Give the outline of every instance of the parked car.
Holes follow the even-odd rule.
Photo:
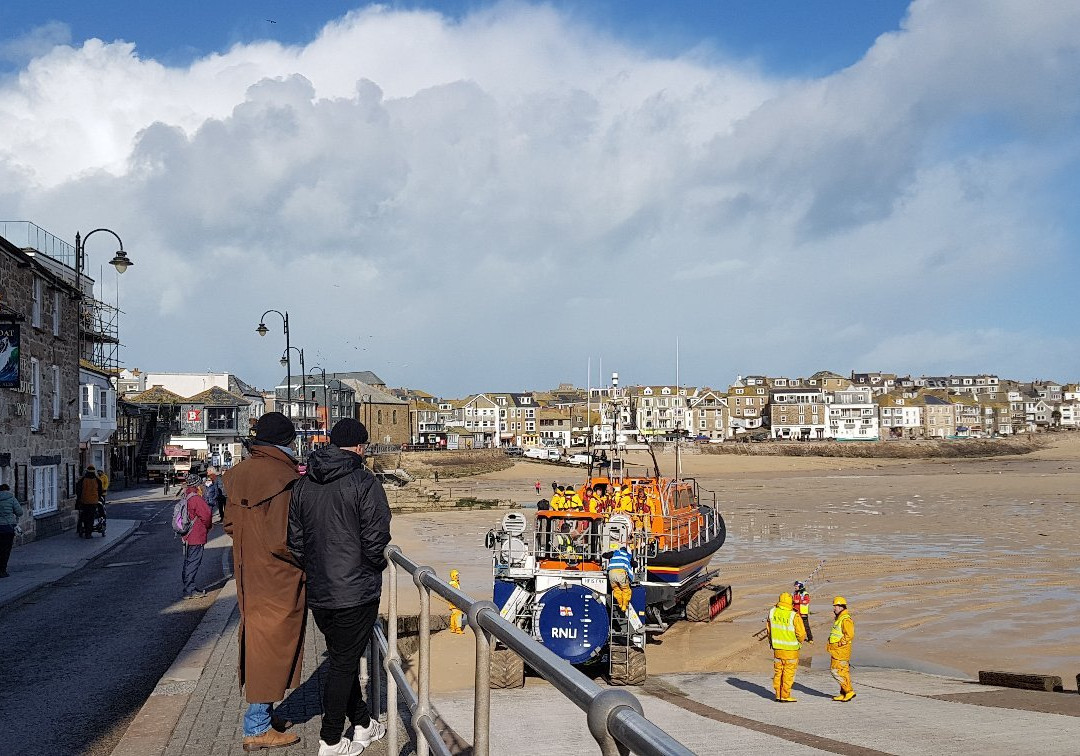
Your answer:
[[[510,457],[520,457],[524,455],[524,451],[521,447],[515,446],[509,446],[504,448],[505,454]]]

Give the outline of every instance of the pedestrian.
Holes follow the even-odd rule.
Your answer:
[[[286,553],[290,496],[299,474],[292,446],[296,435],[294,423],[280,412],[269,412],[258,418],[249,456],[222,475],[228,500],[224,529],[232,538],[235,582],[240,615],[238,677],[249,705],[243,719],[243,750],[255,750],[288,746],[299,741],[299,736],[285,732],[292,723],[273,716],[273,705],[284,698],[285,690],[300,686],[306,613],[303,574],[299,568],[274,555]]]
[[[358,676],[359,661],[369,643],[378,612],[383,572],[387,565],[384,551],[390,540],[391,515],[383,486],[364,465],[363,454],[369,433],[363,424],[352,418],[343,418],[332,427],[329,446],[314,452],[309,458],[308,474],[293,488],[289,516],[288,551],[303,568],[307,579],[307,604],[326,642],[328,665],[323,688],[319,756],[358,754],[387,732],[384,725],[372,717],[363,699]],[[343,737],[346,716],[351,724],[352,735]]]
[[[535,491],[537,495],[539,495],[541,490],[541,482],[538,478],[535,483]]]
[[[809,615],[810,595],[805,589],[804,583],[796,580],[794,584],[793,603],[798,609],[806,634],[808,644],[813,642],[812,630],[809,621]]]
[[[436,468],[436,470],[434,470],[434,482],[437,483],[439,482],[439,472]]]
[[[854,622],[847,610],[847,600],[842,596],[835,596],[833,603],[833,611],[835,619],[828,641],[827,648],[831,657],[830,672],[840,685],[840,694],[832,700],[846,702],[857,696],[852,687],[850,671],[851,645],[855,637]]]
[[[224,517],[225,497],[219,477],[217,467],[211,466],[207,468],[207,481],[204,496],[212,511],[217,511],[219,515],[219,520],[224,522]]]
[[[201,478],[193,473],[186,476],[181,496],[185,501],[192,528],[181,538],[184,545],[184,558],[182,572],[183,598],[189,600],[206,596],[206,591],[196,588],[196,577],[202,560],[208,532],[212,526],[212,512],[207,502],[201,493]]]
[[[791,696],[791,692],[798,664],[798,659],[801,642],[806,640],[805,631],[798,613],[794,608],[791,594],[785,592],[780,595],[777,603],[770,611],[766,620],[769,632],[770,644],[774,652],[774,668],[773,685],[777,702],[796,702]]]
[[[76,504],[78,512],[77,533],[80,537],[91,539],[94,525],[94,518],[103,495],[102,483],[98,477],[94,466],[90,465],[86,469],[84,475],[80,481],[77,490]]]
[[[22,506],[15,496],[11,493],[9,484],[0,484],[0,578],[8,577],[7,567],[19,519],[23,514]]]

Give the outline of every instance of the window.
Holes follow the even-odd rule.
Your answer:
[[[53,465],[32,467],[31,510],[35,516],[53,512],[58,509],[57,494],[57,466]]]
[[[41,405],[40,366],[39,361],[35,358],[31,358],[31,430],[36,431],[40,430],[41,412]]]
[[[54,290],[53,293],[52,332],[54,336],[58,337],[60,334],[61,312],[61,292],[58,290]]]
[[[81,388],[82,401],[81,406],[81,414],[83,417],[92,415],[92,408],[91,399],[92,395],[91,391],[92,387],[84,384]]]
[[[35,277],[33,281],[32,292],[32,325],[36,328],[40,328],[42,324],[42,310],[43,284],[42,279]]]
[[[392,423],[396,424],[397,422],[397,415],[396,410],[392,410]]]
[[[380,408],[377,412],[377,422],[380,426],[383,422],[382,415],[382,411]]]
[[[52,365],[52,382],[53,386],[52,401],[52,415],[53,419],[60,419],[61,415],[61,387],[60,368],[56,365]]]
[[[206,421],[206,426],[207,430],[213,430],[222,431],[235,430],[236,426],[234,408],[209,407],[205,409]]]

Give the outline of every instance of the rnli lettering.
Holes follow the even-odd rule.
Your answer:
[[[551,635],[552,639],[560,638],[565,639],[577,639],[577,628],[564,628],[554,627],[551,631]]]

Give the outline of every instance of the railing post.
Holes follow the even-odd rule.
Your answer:
[[[434,569],[429,566],[421,566],[412,577],[420,592],[420,603],[418,671],[418,706],[413,718],[414,723],[431,715],[430,701],[430,589],[422,582],[426,575],[436,576]],[[429,752],[429,744],[419,727],[415,727],[417,736],[417,756],[426,756]]]
[[[370,638],[370,672],[371,688],[370,701],[373,702],[372,716],[378,719],[382,713],[382,680],[380,660],[380,650],[378,642],[373,633]]]
[[[392,557],[396,553],[400,553],[400,547],[389,545],[385,551],[388,561],[388,586],[387,657],[382,661],[386,671],[387,687],[387,753],[391,756],[396,756],[399,752],[397,718],[398,720],[397,683],[391,671],[391,663],[398,660],[398,568]]]
[[[482,611],[490,610],[498,614],[498,607],[491,601],[478,601],[473,603],[468,613],[469,625],[474,634],[476,646],[474,688],[473,756],[489,756],[490,713],[490,677],[491,655],[491,635],[480,627],[479,615]]]

